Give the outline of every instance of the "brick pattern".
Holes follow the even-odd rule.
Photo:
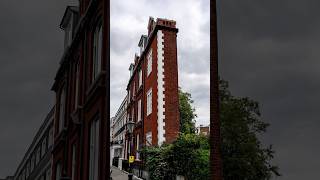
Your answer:
[[[107,82],[111,79],[106,72],[109,72],[110,68],[107,64],[109,51],[108,43],[109,26],[108,24],[109,2],[100,0],[95,1],[85,0],[80,0],[80,16],[82,17],[78,23],[79,27],[75,33],[71,44],[65,52],[62,58],[61,64],[57,72],[52,90],[55,91],[58,103],[60,89],[64,84],[67,88],[66,108],[65,117],[65,130],[60,133],[55,133],[54,147],[52,154],[52,178],[54,178],[56,171],[56,164],[61,162],[62,172],[62,176],[67,177],[71,177],[72,173],[72,144],[76,144],[76,178],[79,180],[87,180],[89,172],[89,153],[90,129],[91,121],[99,117],[100,125],[99,146],[98,179],[106,179],[109,175],[109,171],[105,171],[109,166],[109,158],[108,154],[110,138],[109,137],[110,133],[107,127],[109,127],[109,117],[110,111],[108,95],[110,88]],[[103,43],[101,63],[102,64],[100,73],[94,81],[91,80],[92,68],[93,46],[93,29],[97,27],[99,19],[104,23],[103,34]],[[76,78],[79,78],[78,91],[78,106],[75,105],[75,84]],[[56,111],[55,120],[55,126],[57,126],[58,121],[58,111]],[[79,62],[79,77],[76,76],[76,67]]]
[[[223,178],[222,164],[221,153],[220,121],[219,114],[219,99],[218,76],[218,52],[217,29],[217,23],[216,0],[212,0],[210,3],[210,43],[210,77],[211,81],[210,86],[210,166],[210,170],[211,179],[216,180],[222,180]]]
[[[163,19],[157,19],[156,22],[150,17],[148,28],[148,42],[144,51],[141,56],[134,59],[134,71],[132,76],[129,81],[127,89],[133,97],[133,88],[135,89],[136,98],[128,105],[127,113],[131,115],[133,107],[134,111],[134,120],[136,119],[137,112],[138,100],[142,99],[142,107],[143,111],[142,116],[142,125],[137,125],[136,130],[135,128],[133,141],[136,142],[136,137],[138,133],[140,136],[139,142],[146,144],[146,134],[150,132],[152,133],[152,145],[160,145],[163,143],[172,143],[177,137],[179,133],[180,125],[179,121],[178,82],[177,48],[176,37],[178,31],[175,26],[175,21]],[[152,88],[152,113],[147,116],[147,92]],[[147,58],[151,50],[152,52],[152,71],[148,76],[147,69],[148,63]],[[142,89],[138,90],[139,78],[138,72],[142,68],[143,78]],[[133,150],[133,155],[135,152],[136,144]]]
[[[157,71],[158,63],[157,56],[158,52],[157,45],[157,39],[155,38],[151,40],[151,43],[150,48],[145,50],[147,55],[152,48],[152,70],[148,77],[147,74],[147,59],[145,56],[143,59],[145,63],[144,64],[145,74],[144,72],[145,77],[144,90],[144,101],[143,99],[144,113],[143,111],[144,117],[143,121],[144,127],[143,136],[145,137],[148,132],[152,132],[152,145],[157,145],[158,143],[158,135],[157,137],[158,132],[157,125],[158,127],[157,116],[158,96],[157,79],[158,69]],[[149,115],[147,115],[147,94],[146,94],[152,87],[152,113]]]
[[[164,62],[164,35],[162,31],[163,30],[159,30],[157,34],[157,51],[158,49],[157,58],[157,87],[158,91],[157,98],[158,103],[157,110],[157,121],[158,127],[157,125],[158,135],[157,133],[158,140],[158,144],[159,146],[163,144],[166,141],[165,136],[165,107],[166,109],[165,100],[165,88],[166,90],[165,83],[165,77],[164,73],[165,69]]]
[[[165,135],[167,143],[172,143],[178,136],[180,128],[179,115],[179,111],[178,82],[178,73],[177,50],[177,42],[176,38],[177,36],[176,32],[168,30],[163,30],[164,38],[164,65],[165,69],[164,73],[165,87],[165,98],[166,102],[165,107],[166,111],[165,112]]]

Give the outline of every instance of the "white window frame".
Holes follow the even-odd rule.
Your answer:
[[[53,144],[53,130],[51,127],[49,131],[48,143],[48,147],[52,146]]]
[[[140,69],[139,72],[139,89],[142,85],[142,69]]]
[[[41,156],[42,158],[45,154],[47,150],[47,137],[45,137],[42,141],[42,145],[41,146],[42,150],[41,151]]]
[[[152,112],[152,89],[151,87],[147,93],[147,116],[151,114]]]
[[[56,170],[55,177],[56,180],[60,180],[61,178],[61,166],[59,162],[56,166]]]
[[[152,132],[151,131],[147,133],[146,134],[146,146],[152,146]]]
[[[99,132],[99,119],[97,118],[96,120],[92,121],[90,128],[90,140],[89,147],[90,145],[89,160],[89,180],[98,180],[99,172]]]
[[[38,146],[37,149],[36,154],[36,159],[37,157],[36,161],[36,165],[37,164],[40,162],[41,158],[41,146]]]
[[[30,159],[31,163],[31,171],[33,171],[35,167],[35,156],[36,155],[32,154]]]
[[[58,132],[60,133],[62,130],[64,126],[65,111],[66,103],[66,86],[64,85],[61,90],[60,97],[59,113],[59,117]]]
[[[135,96],[135,82],[133,82],[133,96]]]
[[[132,121],[134,121],[134,107],[132,107],[131,114]]]
[[[141,99],[139,99],[138,104],[138,118],[137,116],[138,119],[137,120],[138,122],[142,120],[141,115],[142,114],[141,111]]]
[[[93,51],[92,75],[92,79],[95,80],[99,74],[101,70],[102,51],[102,24],[100,21],[96,27],[94,34]]]
[[[129,103],[131,99],[130,100],[131,96],[130,98],[131,92],[130,88],[128,91],[128,97]]]
[[[74,106],[75,104],[75,109],[76,109],[78,105],[79,93],[79,82],[80,78],[79,80],[80,76],[80,62],[79,60],[76,64],[76,75],[75,79],[76,77],[75,82],[75,102]]]
[[[75,180],[76,164],[76,144],[73,144],[72,147],[72,178],[71,176],[72,180]]]
[[[137,134],[136,139],[136,159],[139,160],[140,156],[139,155],[139,151],[138,153],[139,149],[139,136],[141,135]]]
[[[147,77],[151,74],[152,70],[152,49],[150,49],[150,50],[147,57]]]
[[[124,155],[125,159],[128,159],[127,154],[129,151],[128,145],[128,141],[129,140],[125,139],[125,149],[126,151]]]
[[[51,178],[51,168],[48,168],[46,172],[46,180],[50,180]]]

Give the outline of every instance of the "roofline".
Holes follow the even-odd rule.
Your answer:
[[[40,131],[41,133],[42,131],[45,126],[49,121],[52,118],[49,118],[54,116],[55,105],[54,105],[46,116],[45,120],[43,122],[38,130],[36,134],[33,138],[32,142],[29,146],[27,151],[24,155],[21,161],[20,162],[20,163],[14,174],[14,177],[16,177],[17,173],[19,173],[21,166],[25,164],[24,162],[25,162],[27,155],[29,155],[32,148],[36,142],[36,141],[40,135]]]
[[[176,31],[174,32],[178,33],[179,29],[175,27],[176,28],[164,26],[162,25],[156,24],[153,30],[150,34],[147,39],[147,43],[145,49],[140,55],[139,60],[138,58],[138,62],[135,67],[133,73],[128,82],[126,90],[127,89],[128,91],[128,88],[131,82],[133,77],[137,70],[136,66],[137,68],[141,62],[143,57],[145,56],[146,52],[145,50],[149,48],[151,45],[151,40],[153,40],[154,36],[155,38],[157,32],[159,31],[157,30],[162,30],[164,29],[172,31]]]

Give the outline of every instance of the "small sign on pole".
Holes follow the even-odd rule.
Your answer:
[[[134,161],[134,156],[129,156],[129,163],[133,163]]]

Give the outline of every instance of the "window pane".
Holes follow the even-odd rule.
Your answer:
[[[74,106],[75,104],[75,109],[77,108],[78,104],[79,85],[80,71],[80,62],[78,61],[76,65],[76,75],[75,79],[76,77],[75,82],[75,101]]]
[[[95,79],[99,73],[101,69],[101,65],[102,49],[102,27],[100,23],[96,28],[96,30],[94,34],[93,57],[93,79]]]
[[[72,180],[75,180],[75,176],[76,164],[76,148],[75,143],[72,147]]]
[[[138,121],[141,121],[141,98],[138,102]]]
[[[142,83],[142,70],[140,70],[139,73],[139,89],[141,87]]]
[[[146,135],[146,146],[151,146],[152,144],[152,132],[148,132]]]
[[[147,94],[147,115],[151,114],[152,112],[152,89],[150,89]]]
[[[61,166],[59,162],[56,166],[56,180],[60,180],[61,178]]]
[[[64,124],[64,120],[65,106],[66,90],[66,89],[64,86],[61,91],[60,98],[60,103],[59,118],[59,131],[60,133],[62,129]]]
[[[89,172],[89,180],[98,180],[98,172],[99,164],[98,166],[99,158],[99,120],[96,120],[91,123],[90,134],[90,147]]]
[[[151,72],[152,70],[152,49],[151,49],[147,57],[147,75],[148,77]]]

